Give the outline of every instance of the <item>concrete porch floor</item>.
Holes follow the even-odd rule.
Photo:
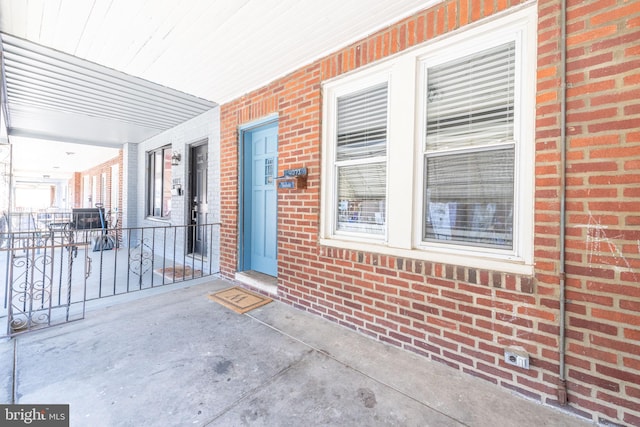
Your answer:
[[[5,403],[70,403],[71,426],[313,426],[584,426],[592,424],[557,410],[524,399],[496,386],[401,350],[380,343],[275,301],[241,316],[207,298],[207,294],[233,285],[228,281],[209,278],[206,282],[139,298],[140,294],[113,305],[90,308],[84,320],[35,332],[0,342],[0,400]]]

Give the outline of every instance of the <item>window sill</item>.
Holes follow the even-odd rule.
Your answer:
[[[513,259],[505,257],[492,257],[485,254],[453,253],[447,253],[437,252],[434,250],[397,248],[382,244],[376,244],[333,239],[320,239],[319,243],[323,246],[344,249],[375,253],[402,258],[413,259],[425,261],[501,272],[519,275],[532,276],[534,273],[534,266],[521,259]]]
[[[146,218],[145,216],[145,221],[153,222],[162,224],[170,226],[172,224],[170,219],[165,219],[154,217],[147,216]]]

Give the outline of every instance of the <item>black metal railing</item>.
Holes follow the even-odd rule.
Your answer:
[[[219,273],[218,257],[219,224],[204,224],[200,225],[146,227],[122,228],[110,230],[105,233],[98,231],[84,232],[82,241],[89,241],[89,246],[87,251],[90,255],[91,275],[88,287],[88,300],[107,296],[120,294],[213,275]],[[99,286],[91,287],[91,281],[98,279]]]
[[[2,244],[0,248],[0,270],[5,269],[0,278],[5,278],[4,295],[4,310],[10,318],[13,302],[10,295],[19,298],[19,310],[31,323],[28,308],[35,300],[40,306],[44,303],[43,298],[56,303],[52,306],[83,304],[91,300],[129,293],[219,274],[219,223],[195,225],[119,228],[77,229],[74,225],[72,217],[56,216],[44,227],[31,231],[24,230],[0,233]]]
[[[6,319],[6,331],[8,336],[84,318],[85,309],[86,273],[87,263],[73,268],[74,260],[68,245],[41,238],[34,233],[34,238],[11,236],[11,249],[4,249],[2,254],[6,256],[6,284],[4,288],[4,315],[0,317]]]
[[[7,246],[5,236],[8,233],[46,233],[52,230],[58,229],[65,225],[69,225],[76,230],[80,230],[102,228],[118,228],[121,223],[121,212],[117,210],[106,210],[99,205],[94,208],[88,208],[74,209],[70,211],[36,211],[4,212],[0,215],[0,246]],[[100,224],[100,214],[104,222]]]

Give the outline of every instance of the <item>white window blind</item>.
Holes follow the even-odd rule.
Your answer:
[[[513,246],[513,223],[515,148],[514,133],[515,44],[512,42],[427,69],[427,105],[425,165],[425,208],[424,239],[511,250]]]
[[[387,82],[341,97],[337,99],[336,171],[337,179],[337,230],[375,234],[383,234],[386,214],[386,163],[387,141]]]
[[[360,159],[386,155],[387,125],[387,84],[386,83],[346,96],[338,98],[337,109],[337,161]]]
[[[428,69],[427,108],[427,150],[451,149],[488,144],[513,140],[514,88],[515,43],[511,42],[458,60]]]

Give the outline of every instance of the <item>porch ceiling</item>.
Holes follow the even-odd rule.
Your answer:
[[[137,142],[211,108],[217,103],[224,103],[298,68],[440,0],[199,0],[1,0],[0,5],[0,29],[6,73],[6,86],[2,90],[8,113],[9,136],[109,146],[116,146],[125,142]]]
[[[0,34],[3,52],[8,112],[9,135],[47,140],[107,146],[119,146],[125,142],[139,142],[181,123],[214,107],[215,103],[95,64],[55,50],[5,34]]]

